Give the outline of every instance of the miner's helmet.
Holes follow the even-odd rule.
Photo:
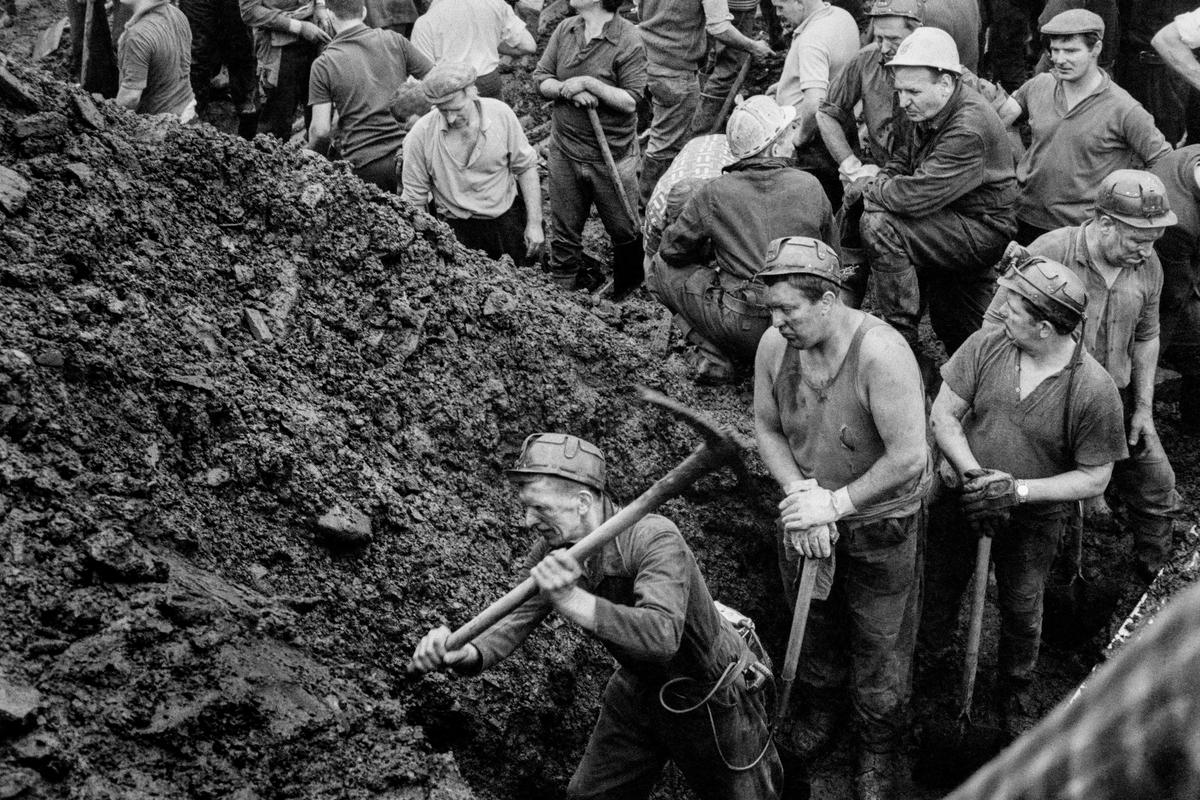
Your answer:
[[[907,18],[913,20],[920,26],[924,23],[926,0],[873,0],[865,13],[870,17],[883,17],[894,16]]]
[[[732,112],[726,126],[727,143],[733,156],[739,160],[753,156],[765,150],[796,118],[796,108],[791,105],[780,106],[773,98],[762,95],[755,95],[738,104]]]
[[[999,285],[1025,298],[1049,320],[1054,324],[1073,329],[1084,319],[1087,302],[1085,287],[1079,277],[1068,266],[1041,256],[1033,256],[1019,262],[997,281]]]
[[[535,433],[525,439],[515,465],[505,472],[508,477],[515,480],[543,475],[562,477],[584,485],[603,493],[606,489],[606,465],[603,453],[592,444],[575,436],[561,433]]]
[[[924,67],[961,76],[964,71],[956,44],[950,34],[938,28],[926,27],[917,27],[899,46],[894,56],[885,66],[889,68],[904,67]]]
[[[768,246],[763,268],[755,277],[769,283],[790,275],[812,275],[823,279],[838,287],[842,287],[842,275],[839,259],[833,248],[821,241],[810,237],[800,236],[776,238]]]
[[[1102,183],[1095,204],[1096,210],[1135,227],[1144,228],[1159,228],[1175,225],[1179,220],[1170,209],[1165,186],[1160,178],[1149,172],[1131,169],[1120,169],[1109,174]]]

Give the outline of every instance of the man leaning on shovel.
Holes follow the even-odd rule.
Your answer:
[[[618,511],[606,492],[604,455],[590,443],[566,434],[544,433],[528,437],[515,466],[507,472],[517,486],[527,526],[541,536],[526,559],[539,593],[462,648],[447,651],[448,627],[431,630],[417,646],[411,666],[421,672],[447,668],[474,675],[509,656],[552,610],[593,634],[620,663],[604,693],[599,718],[566,794],[571,798],[646,798],[666,761],[673,761],[699,796],[711,800],[743,800],[778,797],[783,772],[770,735],[760,672],[751,668],[757,658],[734,628],[717,610],[692,553],[676,526],[661,515],[648,514],[580,563],[562,548],[580,541]]]

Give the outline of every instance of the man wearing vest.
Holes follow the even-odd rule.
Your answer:
[[[589,632],[608,649],[619,665],[604,691],[600,714],[582,759],[565,793],[566,798],[647,798],[666,761],[673,761],[697,795],[705,800],[774,800],[781,788],[782,768],[771,738],[762,690],[763,676],[747,643],[716,608],[690,548],[672,521],[653,513],[644,517],[580,564],[565,548],[587,536],[618,511],[607,493],[604,455],[595,445],[559,432],[529,435],[509,476],[517,486],[527,528],[538,537],[525,562],[540,592],[461,649],[446,651],[448,627],[431,630],[416,648],[412,665],[422,672],[445,668],[476,675],[512,654],[552,611]]]
[[[1023,704],[1038,659],[1045,582],[1077,501],[1100,494],[1108,482],[1114,462],[1127,457],[1119,393],[1105,369],[1071,337],[1084,317],[1088,299],[1083,282],[1064,265],[1038,255],[1018,262],[998,283],[1008,294],[1001,310],[1003,329],[989,327],[973,334],[942,368],[943,383],[932,409],[931,426],[948,469],[940,469],[942,496],[931,505],[921,645],[933,653],[947,652],[959,617],[959,601],[972,572],[978,536],[991,536],[1001,617],[997,693],[1001,719],[1010,736],[1016,734],[1028,711]]]
[[[1182,500],[1175,487],[1175,476],[1156,431],[1152,415],[1156,369],[1160,345],[1159,305],[1164,273],[1153,246],[1167,228],[1178,221],[1168,205],[1163,182],[1149,172],[1121,169],[1106,177],[1100,186],[1092,219],[1081,225],[1053,230],[1030,243],[1028,253],[1049,258],[1072,269],[1085,285],[1090,313],[1084,332],[1084,347],[1108,370],[1121,394],[1125,411],[1130,457],[1115,464],[1111,488],[1127,507],[1129,525],[1134,537],[1135,570],[1148,583],[1165,563],[1172,545],[1173,522],[1182,509]],[[1003,324],[1000,310],[1007,292],[1001,287],[986,314],[987,324]]]
[[[879,800],[894,797],[895,758],[911,683],[911,664],[919,604],[925,497],[931,478],[922,386],[915,357],[901,336],[884,322],[841,303],[841,272],[836,254],[826,244],[804,236],[773,240],[760,276],[767,286],[766,302],[773,322],[759,344],[755,368],[754,411],[759,454],[782,490],[780,564],[789,596],[800,558],[825,560],[827,596],[812,603],[797,680],[806,702],[791,736],[797,755],[813,756],[832,741],[842,694],[849,691],[858,744],[855,790],[858,800]]]

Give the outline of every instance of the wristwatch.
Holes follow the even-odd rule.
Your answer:
[[[1027,484],[1024,480],[1018,479],[1015,482],[1015,487],[1018,503],[1023,504],[1027,502],[1029,497],[1029,488]]]

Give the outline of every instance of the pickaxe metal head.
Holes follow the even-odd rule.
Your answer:
[[[731,465],[741,478],[746,471],[741,459],[742,452],[753,448],[753,443],[736,431],[726,426],[719,425],[711,417],[660,392],[639,384],[637,390],[642,400],[659,406],[671,412],[698,432],[711,449],[729,456],[736,456],[736,461]]]

